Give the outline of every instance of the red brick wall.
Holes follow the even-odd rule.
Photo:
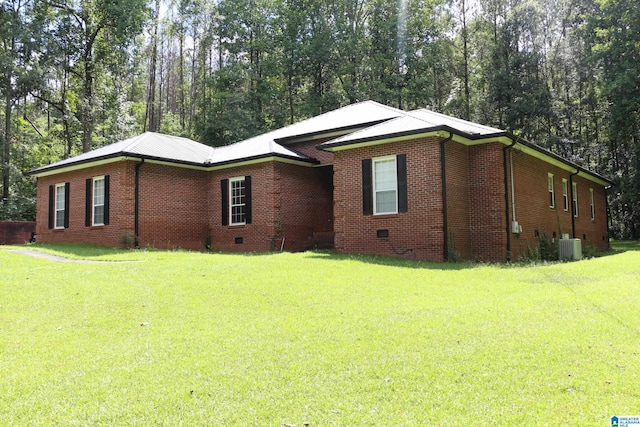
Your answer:
[[[75,242],[90,243],[109,246],[119,246],[120,236],[126,233],[133,235],[134,225],[134,169],[136,162],[128,161],[122,161],[56,175],[38,178],[37,197],[36,230],[38,242]],[[103,226],[85,227],[85,205],[86,179],[106,174],[110,175],[110,224]],[[69,224],[69,228],[48,230],[49,185],[70,182]]]
[[[339,151],[335,153],[334,168],[334,220],[336,249],[341,252],[398,255],[419,259],[443,261],[443,221],[439,138],[428,138]],[[408,212],[391,215],[363,215],[362,204],[362,178],[361,163],[362,159],[399,154],[407,154]],[[376,230],[385,229],[389,230],[389,238],[377,238]]]
[[[418,259],[444,261],[444,242],[441,175],[440,138],[425,138],[408,141],[336,152],[334,166],[336,187],[334,191],[335,207],[336,250],[343,252],[401,255]],[[506,260],[506,244],[504,188],[502,162],[502,145],[498,143],[467,147],[455,142],[446,142],[445,147],[449,248],[450,252],[457,251],[462,258],[493,262]],[[407,154],[408,212],[391,215],[362,215],[362,192],[361,163],[362,159],[399,154]],[[389,229],[389,238],[377,238],[375,232],[380,229]]]
[[[537,247],[539,240],[536,231],[540,234],[544,232],[551,237],[559,238],[566,232],[572,238],[571,188],[570,177],[571,173],[515,150],[513,154],[514,183],[515,187],[516,219],[522,227],[521,235],[511,234],[513,259],[516,260],[530,248]],[[608,248],[606,205],[606,196],[604,187],[579,176],[574,176],[573,181],[577,183],[578,199],[578,216],[575,221],[576,237],[583,239],[583,246],[589,244],[601,250]],[[554,174],[555,209],[549,206],[548,173]],[[562,178],[567,180],[569,203],[569,210],[564,210]],[[596,211],[595,220],[591,220],[589,188],[594,188],[594,199]],[[513,221],[513,213],[510,205],[510,217]]]
[[[177,249],[204,250],[208,230],[207,203],[207,172],[197,170],[149,163],[145,163],[139,168],[140,177],[139,194],[140,198],[139,225],[139,246],[149,245],[156,248],[167,249]]]
[[[274,167],[274,161],[246,166],[219,170],[209,173],[208,180],[208,209],[209,227],[212,239],[211,249],[215,251],[253,251],[262,252],[270,250],[271,244],[271,238],[275,235],[276,215],[275,211],[276,187]],[[222,226],[222,207],[221,180],[241,176],[251,176],[252,186],[252,224]],[[242,243],[235,243],[236,238],[242,239]]]
[[[469,178],[470,233],[472,249],[472,258],[479,261],[488,262],[506,261],[506,225],[503,158],[503,145],[499,143],[489,143],[469,147],[470,157],[468,174]]]
[[[290,144],[286,144],[287,148],[289,148],[300,153],[319,160],[321,164],[330,164],[333,162],[334,154],[331,152],[326,151],[317,149],[316,146],[333,138],[325,138],[323,139],[313,140]]]
[[[273,248],[280,248],[280,237],[285,236],[285,250],[304,250],[312,247],[314,234],[332,232],[332,175],[330,166],[310,168],[277,162],[268,162],[254,165],[209,172],[150,163],[144,163],[140,168],[139,245],[167,249],[203,250],[210,234],[212,249],[227,251],[267,251]],[[84,242],[112,246],[120,246],[121,236],[126,235],[134,239],[134,212],[135,162],[127,161],[41,178],[38,187],[37,224],[38,242]],[[220,179],[252,175],[252,223],[241,226],[222,226]],[[85,179],[104,174],[110,174],[110,224],[103,226],[85,228]],[[70,182],[70,228],[59,230],[48,230],[48,185]],[[280,212],[282,219],[282,229],[280,233],[275,232]],[[236,238],[241,238],[243,243],[236,243]]]
[[[280,162],[271,162],[216,171],[210,173],[208,193],[210,226],[212,237],[212,249],[226,251],[252,251],[261,252],[280,248],[284,237],[284,249],[292,251],[306,250],[313,246],[314,233],[332,231],[332,193],[331,168],[298,166]],[[221,226],[222,209],[220,180],[247,175],[252,176],[252,223],[238,226]],[[242,243],[235,243],[238,238],[242,239]]]
[[[0,221],[0,245],[22,244],[30,241],[32,236],[36,229],[36,223],[31,221]]]
[[[445,162],[447,193],[447,205],[449,248],[449,253],[452,259],[455,251],[464,259],[471,259],[473,255],[470,224],[471,218],[469,202],[469,148],[461,144],[453,142],[446,142],[445,146],[446,164]]]
[[[309,249],[317,242],[313,239],[320,233],[333,233],[333,183],[332,168],[328,166],[308,168],[282,163],[276,163],[276,178],[278,186],[275,210],[281,214],[282,224],[282,231],[281,236],[285,238],[284,249],[296,251]]]
[[[444,239],[440,155],[440,138],[425,138],[335,152],[334,166],[306,167],[277,162],[262,163],[210,172],[146,163],[140,168],[140,246],[202,250],[210,234],[212,250],[235,251],[266,251],[279,246],[284,236],[286,250],[303,250],[313,247],[315,234],[335,232],[335,247],[339,252],[397,255],[419,259],[439,261],[444,259]],[[134,236],[134,178],[136,161],[123,161],[38,179],[36,230],[39,242],[85,242],[119,247],[122,235]],[[503,145],[495,143],[467,147],[449,141],[446,146],[448,229],[450,249],[459,252],[463,258],[485,261],[504,261],[506,257],[506,228],[503,159]],[[514,151],[514,163],[516,218],[523,228],[522,235],[510,234],[514,261],[529,247],[537,246],[536,230],[552,234],[571,233],[571,215],[562,208],[562,178],[569,180],[569,173],[520,152]],[[398,154],[407,155],[408,212],[391,215],[362,215],[362,159]],[[578,187],[579,216],[576,220],[576,236],[601,249],[607,248],[605,189],[581,177],[573,177]],[[241,226],[222,226],[220,180],[245,175],[252,176],[252,223]],[[95,227],[85,227],[85,179],[105,174],[110,174],[110,225]],[[62,230],[47,230],[49,185],[70,182],[70,227]],[[547,173],[554,173],[556,208],[550,209],[548,203]],[[594,188],[596,215],[591,221],[588,188]],[[389,237],[377,238],[376,230],[388,229]]]

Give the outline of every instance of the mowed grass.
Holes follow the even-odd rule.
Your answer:
[[[42,250],[72,258],[108,261],[88,264],[64,263],[38,259],[0,249],[0,426],[179,426],[302,426],[551,425],[608,426],[611,415],[640,415],[640,245],[627,244],[616,254],[584,261],[533,266],[433,264],[376,257],[349,256],[318,252],[257,255],[130,251],[64,245],[16,247]]]

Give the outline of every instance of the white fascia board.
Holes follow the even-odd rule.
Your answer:
[[[276,156],[271,156],[262,158],[238,162],[231,163],[227,163],[222,165],[214,165],[206,166],[204,170],[210,171],[214,171],[245,166],[269,162],[273,161],[301,166],[310,167],[314,167],[315,165],[308,162],[294,160],[294,159],[283,158]]]
[[[284,140],[284,142],[276,142],[279,144],[285,146],[301,142],[307,142],[314,141],[326,138],[334,138],[346,135],[353,132],[364,129],[364,127],[360,127],[347,130],[339,130],[328,132],[306,135],[287,137],[275,138],[276,141]]]
[[[116,157],[89,162],[85,162],[74,164],[64,167],[47,170],[38,173],[34,173],[32,176],[38,178],[56,175],[74,171],[104,165],[121,161],[131,160],[134,161],[140,161],[139,158],[123,156]]]
[[[150,164],[155,164],[173,167],[177,167],[194,170],[211,171],[231,168],[256,164],[274,161],[308,167],[313,167],[317,165],[302,161],[297,161],[293,159],[282,158],[275,156],[262,158],[250,160],[242,162],[230,163],[222,165],[196,165],[176,163],[174,162],[151,159],[145,159],[144,162]],[[37,178],[56,175],[74,171],[117,162],[131,160],[129,161],[141,162],[142,158],[123,156],[117,157],[90,162],[85,162],[61,168],[46,170],[32,175]]]
[[[514,148],[526,154],[573,174],[577,172],[577,176],[584,178],[605,187],[609,187],[611,184],[585,171],[546,154],[545,153],[524,145],[516,143]]]
[[[451,134],[447,131],[443,130],[439,130],[430,132],[399,136],[394,138],[389,138],[326,148],[326,151],[333,152],[397,142],[426,137],[434,137],[447,138],[451,136],[453,141],[469,146],[478,145],[497,142],[510,147],[513,143],[512,138],[505,135],[497,136],[492,138],[490,135],[485,138],[470,139],[455,133]],[[528,155],[560,168],[571,173],[578,171],[577,175],[605,187],[611,186],[610,184],[602,179],[574,166],[526,145],[516,142],[514,147]]]
[[[467,146],[484,144],[490,142],[500,142],[504,144],[508,144],[512,141],[508,137],[504,136],[498,137],[490,140],[484,139],[470,139],[454,133],[450,135],[449,131],[441,130],[419,133],[395,137],[363,142],[325,148],[325,150],[331,152],[348,150],[349,149],[367,147],[390,143],[405,141],[420,138],[433,137],[448,138],[452,135],[452,140]]]

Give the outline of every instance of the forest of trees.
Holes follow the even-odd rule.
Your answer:
[[[0,151],[2,163],[0,219],[33,219],[35,215],[35,180],[23,172],[149,130],[190,137],[210,145],[228,144],[347,104],[370,99],[404,109],[426,108],[509,131],[614,180],[609,199],[613,235],[622,238],[640,238],[640,10],[634,0],[0,0]]]

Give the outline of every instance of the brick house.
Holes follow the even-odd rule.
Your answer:
[[[611,181],[503,131],[424,110],[407,112],[369,101],[348,106],[229,146],[214,148],[186,139],[151,132],[31,171],[37,178],[37,237],[42,242],[88,242],[113,246],[121,244],[173,248],[233,251],[303,250],[316,247],[334,247],[339,252],[384,254],[439,261],[455,256],[486,261],[512,260],[536,245],[544,233],[555,239],[567,234],[599,249],[608,248],[606,190]]]

